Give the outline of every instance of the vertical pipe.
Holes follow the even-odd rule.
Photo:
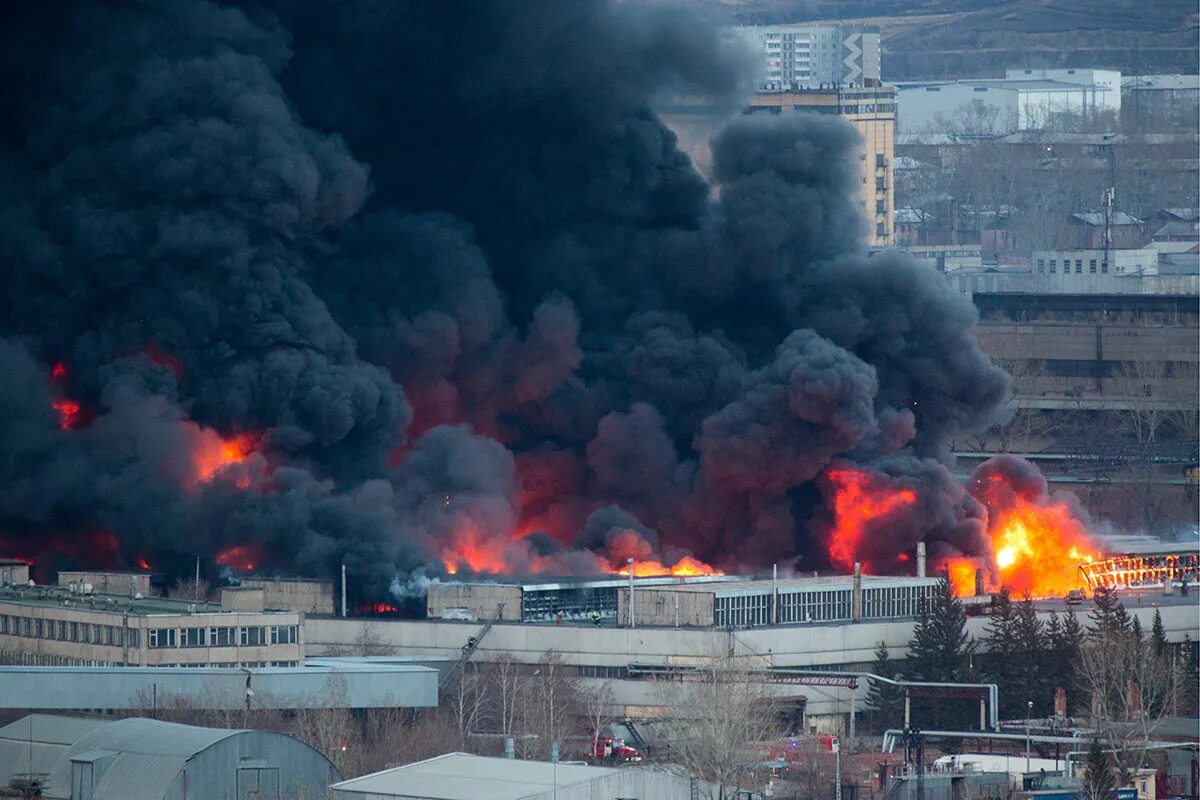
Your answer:
[[[771,624],[778,624],[779,620],[778,607],[778,576],[777,563],[773,563],[772,571],[771,613]]]
[[[852,590],[852,619],[855,623],[861,620],[862,612],[862,566],[861,562],[854,562],[854,568]]]
[[[341,615],[344,619],[347,615],[347,587],[346,566],[344,562],[341,566]]]
[[[504,758],[511,760],[515,759],[515,750],[514,739],[511,737],[506,737],[504,743]]]
[[[917,542],[917,577],[925,578],[927,574],[926,558],[927,559],[926,543],[923,541]]]
[[[195,566],[195,581],[194,585],[195,599],[197,601],[201,600],[200,596],[200,559],[197,555]]]
[[[911,705],[911,691],[909,688],[905,688],[904,701],[904,727],[906,734],[910,727]]]
[[[629,623],[631,629],[636,627],[635,621],[634,602],[634,559],[630,556],[627,561],[629,576]]]
[[[855,689],[850,689],[850,705],[849,728],[849,738],[852,748],[856,735],[856,706]]]
[[[986,703],[985,698],[981,693],[979,704],[979,727],[980,731],[987,731],[986,722]]]

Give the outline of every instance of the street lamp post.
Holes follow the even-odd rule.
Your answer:
[[[634,559],[630,556],[627,560],[627,564],[629,575],[629,624],[631,629],[635,627],[634,596]]]
[[[1025,769],[1026,773],[1030,773],[1031,765],[1030,761],[1031,753],[1031,743],[1030,720],[1033,704],[1031,700],[1027,701],[1026,730],[1026,762]]]

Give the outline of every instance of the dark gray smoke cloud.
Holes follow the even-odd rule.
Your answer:
[[[333,575],[344,560],[373,597],[416,568],[427,579],[458,554],[458,568],[585,571],[637,554],[692,554],[731,568],[810,553],[819,515],[812,482],[837,458],[930,486],[933,523],[955,547],[973,547],[953,490],[933,466],[947,437],[990,424],[1008,385],[972,340],[973,308],[931,272],[897,253],[868,257],[860,245],[853,130],[821,117],[737,118],[714,141],[714,185],[705,184],[651,108],[670,93],[701,95],[734,110],[745,95],[746,60],[689,13],[652,4],[534,0],[458,6],[432,2],[79,2],[66,5],[8,4],[1,13],[0,232],[0,360],[17,379],[1,387],[0,536],[13,542],[111,529],[121,542],[117,559],[149,558],[165,570],[234,545],[258,547],[265,567]],[[253,442],[253,454],[211,475],[198,476],[193,454],[240,434]],[[82,407],[65,431],[52,403],[66,398]]]

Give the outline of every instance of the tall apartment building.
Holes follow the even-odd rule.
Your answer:
[[[893,166],[895,127],[895,89],[871,80],[870,85],[817,88],[791,88],[756,92],[749,101],[748,112],[787,113],[798,111],[835,114],[854,126],[862,138],[862,148],[858,154],[860,165],[860,204],[870,224],[868,242],[871,247],[890,247],[894,242],[894,193]]]
[[[880,80],[879,28],[859,25],[827,24],[786,24],[763,26],[745,26],[737,28],[737,33],[765,58],[760,83],[762,88],[816,87],[842,85],[859,85]]]
[[[221,604],[198,603],[134,594],[104,594],[93,591],[91,584],[76,584],[72,587],[45,587],[14,584],[0,587],[0,663],[39,665],[203,667],[242,667],[303,666],[303,612],[264,610],[262,589],[223,590]]]

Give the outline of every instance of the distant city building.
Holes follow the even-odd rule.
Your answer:
[[[1074,233],[1075,244],[1082,248],[1102,249],[1107,241],[1109,248],[1137,248],[1145,243],[1144,222],[1126,212],[1113,210],[1106,215],[1103,211],[1082,212],[1072,213],[1068,219]]]
[[[918,260],[922,261],[942,272],[950,272],[962,269],[977,269],[982,268],[982,249],[980,245],[956,244],[946,245],[917,245],[905,246],[900,248]]]
[[[245,576],[240,579],[240,586],[247,588],[256,588],[264,591],[263,601],[265,608],[303,612],[307,615],[334,615],[334,587],[332,582],[316,579]]]
[[[1121,90],[1126,115],[1136,124],[1165,123],[1195,130],[1200,102],[1200,75],[1165,74],[1158,75],[1127,76],[1122,79]]]
[[[264,610],[262,590],[223,591],[221,605],[152,597],[139,593],[107,594],[95,592],[92,585],[75,583],[68,587],[0,586],[0,659],[8,663],[55,665],[217,666],[234,667],[294,666],[303,664],[303,613]]]
[[[27,584],[30,578],[30,567],[26,562],[10,559],[0,559],[0,587]]]
[[[1006,70],[1005,80],[1025,81],[1030,80],[1048,80],[1087,86],[1094,88],[1095,111],[1111,111],[1119,115],[1122,107],[1122,73],[1118,70],[1082,68],[1010,68]]]
[[[1063,286],[1069,286],[1073,278],[1089,275],[1158,275],[1158,254],[1153,248],[1117,249],[1104,250],[1099,248],[1073,250],[1035,250],[1031,257],[1035,273],[1039,275],[1054,276],[1061,278]]]
[[[897,124],[902,133],[937,132],[989,136],[1044,128],[1060,113],[1088,116],[1120,110],[1120,72],[1111,70],[1039,70],[1028,76],[1022,71],[1010,70],[1007,77],[1000,79],[941,80],[897,83]]]
[[[783,89],[795,86],[806,87],[857,85],[881,81],[879,35],[878,27],[837,24],[785,24],[740,27],[735,30],[762,54],[764,67],[759,83],[764,88]]]
[[[787,113],[797,111],[836,114],[856,128],[863,139],[863,149],[857,154],[860,165],[860,205],[870,224],[868,242],[873,247],[887,247],[893,243],[894,184],[893,175],[893,161],[895,130],[895,92],[893,87],[876,85],[834,87],[818,89],[796,87],[783,90],[764,90],[755,93],[749,101],[749,112]]]

